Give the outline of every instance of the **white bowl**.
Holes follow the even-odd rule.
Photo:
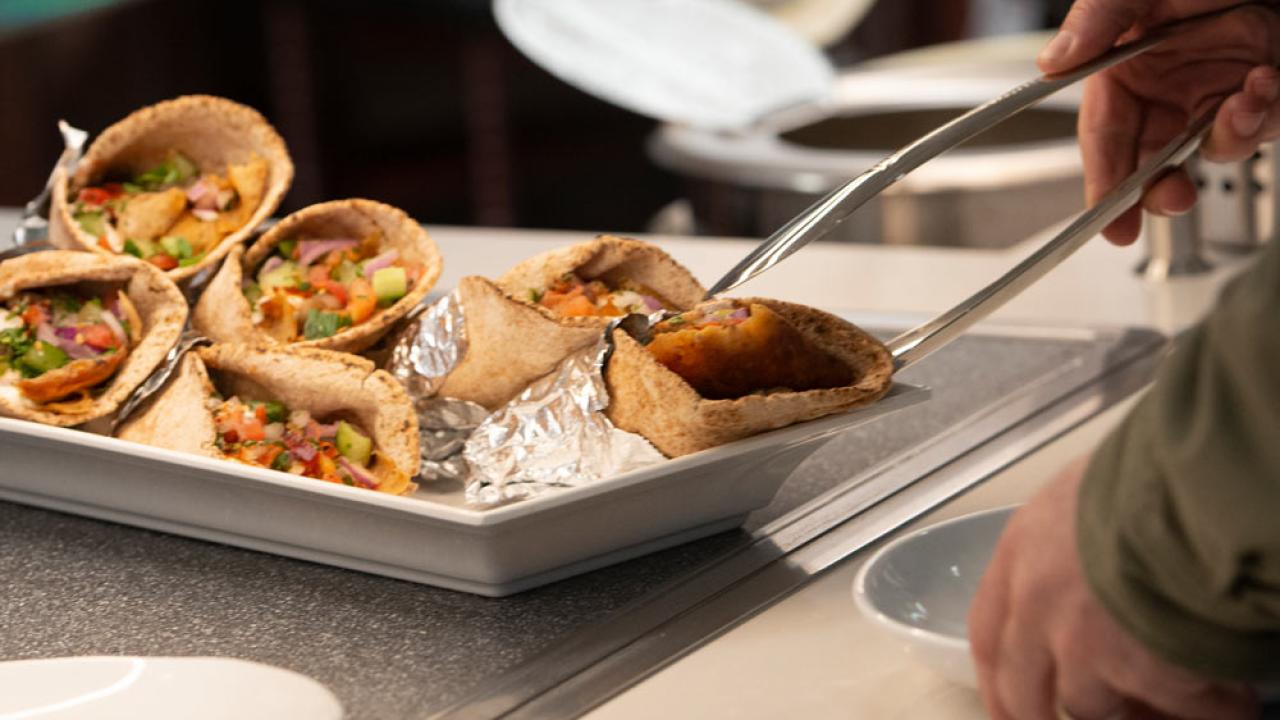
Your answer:
[[[967,616],[972,599],[998,539],[1016,506],[983,511],[939,523],[896,539],[882,548],[861,568],[854,581],[853,594],[856,605],[877,626],[898,639],[909,655],[953,682],[976,688],[976,675],[970,658],[967,634]]]

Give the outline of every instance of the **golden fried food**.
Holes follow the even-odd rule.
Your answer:
[[[765,391],[782,390],[800,391],[845,386],[853,381],[853,370],[827,352],[813,346],[782,317],[764,305],[719,301],[711,305],[673,317],[656,326],[653,338],[647,347],[657,360],[688,382],[703,398],[728,399]]]

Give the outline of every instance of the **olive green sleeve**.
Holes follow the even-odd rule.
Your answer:
[[[1254,266],[1230,285],[1205,323],[1184,334],[1147,395],[1097,451],[1082,484],[1077,522],[1080,553],[1086,577],[1105,607],[1144,644],[1169,661],[1214,677],[1257,682],[1280,681],[1280,245],[1273,242]]]

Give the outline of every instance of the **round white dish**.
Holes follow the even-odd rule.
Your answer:
[[[283,668],[235,659],[202,657],[72,657],[0,662],[0,720],[170,720],[175,717],[190,720],[275,720],[299,717],[311,720],[340,720],[344,714],[338,700],[326,687],[308,677]]]
[[[953,682],[976,688],[976,677],[970,657],[967,635],[967,615],[974,594],[993,553],[994,547],[1016,505],[978,512],[939,523],[897,538],[876,552],[862,567],[854,580],[853,593],[855,604],[875,625],[896,638],[909,655]]]

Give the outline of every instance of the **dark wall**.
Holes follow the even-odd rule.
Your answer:
[[[298,171],[284,211],[332,197],[367,196],[401,206],[423,222],[638,231],[658,209],[681,193],[680,181],[653,167],[643,152],[653,122],[587,96],[549,76],[511,48],[493,24],[486,0],[368,0],[361,2],[282,0],[131,0],[106,8],[0,35],[0,205],[19,205],[37,193],[61,147],[54,125],[59,117],[95,132],[140,106],[185,93],[215,93],[252,105],[267,115],[287,140]],[[881,3],[861,29],[832,53],[841,62],[957,37],[964,3],[895,0]]]

